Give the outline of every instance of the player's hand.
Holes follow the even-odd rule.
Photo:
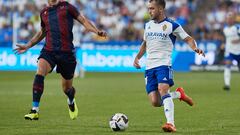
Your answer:
[[[203,55],[201,56],[205,57],[205,53],[203,52],[204,51],[198,48],[194,49],[194,51],[200,55]]]
[[[105,37],[107,37],[107,33],[106,32],[101,30],[102,31],[98,31],[97,34],[99,36],[107,38]]]
[[[24,45],[17,44],[16,46],[18,46],[13,50],[15,53],[16,54],[21,54],[26,52],[29,48],[28,46]]]
[[[135,58],[133,65],[136,69],[141,69],[141,67],[139,63],[139,59],[137,58]]]

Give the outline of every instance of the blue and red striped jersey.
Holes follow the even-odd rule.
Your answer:
[[[73,34],[72,30],[74,22],[74,19],[77,19],[78,15],[80,14],[76,8],[72,5],[69,3],[65,1],[64,2],[60,1],[57,5],[51,6],[49,6],[43,9],[40,14],[41,22],[41,26],[46,32],[46,44],[45,44],[43,49],[47,51],[56,51],[69,52],[73,52],[74,50],[74,46],[72,42],[73,40]]]

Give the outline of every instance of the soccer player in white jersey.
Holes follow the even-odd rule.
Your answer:
[[[149,98],[151,102],[154,107],[160,107],[162,104],[164,107],[164,111],[167,122],[161,128],[166,132],[175,132],[176,128],[174,124],[174,106],[173,99],[177,98],[184,101],[192,106],[193,104],[192,99],[185,94],[183,88],[179,88],[174,92],[170,92],[170,87],[174,85],[173,78],[173,72],[171,67],[172,55],[173,46],[177,36],[178,37],[188,43],[191,48],[200,55],[202,54],[204,57],[204,52],[198,48],[194,39],[186,33],[180,25],[172,20],[166,17],[164,12],[165,6],[165,0],[149,0],[148,5],[148,11],[151,17],[151,20],[145,24],[145,27],[143,41],[141,45],[140,49],[134,61],[133,65],[137,68],[141,68],[139,61],[146,51],[147,57],[145,75],[146,86],[146,90],[148,94]]]
[[[233,60],[236,60],[238,63],[238,67],[240,71],[240,25],[237,25],[235,21],[235,15],[233,12],[229,12],[226,17],[226,21],[227,25],[225,26],[223,30],[225,37],[226,41],[225,46],[225,61],[224,78],[224,84],[225,82],[224,90],[230,90],[231,71],[231,65]]]

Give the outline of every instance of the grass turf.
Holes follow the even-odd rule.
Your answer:
[[[23,117],[29,110],[31,106],[32,92],[32,85],[34,74],[33,72],[0,72],[0,135],[79,135],[113,135],[117,134],[128,135],[152,135],[167,134],[162,131],[160,126],[165,123],[165,117],[163,112],[163,108],[152,108],[145,91],[143,73],[87,73],[84,79],[78,78],[74,79],[74,85],[77,91],[76,100],[80,111],[78,119],[74,120],[70,120],[68,113],[66,98],[61,89],[61,81],[60,76],[54,73],[50,74],[45,80],[45,87],[40,106],[40,119],[37,121],[26,121]],[[191,107],[184,103],[174,99],[175,107],[175,122],[177,129],[176,135],[219,135],[223,134],[230,135],[235,135],[240,134],[240,83],[240,77],[239,73],[233,73],[231,91],[229,92],[222,90],[223,82],[223,73],[200,72],[202,73],[175,73],[175,85],[172,90],[179,86],[183,86],[187,94],[191,96],[195,102],[195,106]],[[116,112],[121,112],[127,115],[129,119],[129,128],[123,132],[113,132],[109,127],[108,122],[111,116]]]

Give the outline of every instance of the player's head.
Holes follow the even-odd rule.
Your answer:
[[[59,0],[48,0],[48,3],[50,6],[58,4]]]
[[[166,3],[165,0],[149,0],[148,7],[148,11],[151,17],[151,19],[152,19],[154,20],[159,18],[160,17],[164,16],[164,11]]]
[[[226,16],[226,23],[229,25],[233,25],[235,22],[235,16],[234,12],[228,12]]]

